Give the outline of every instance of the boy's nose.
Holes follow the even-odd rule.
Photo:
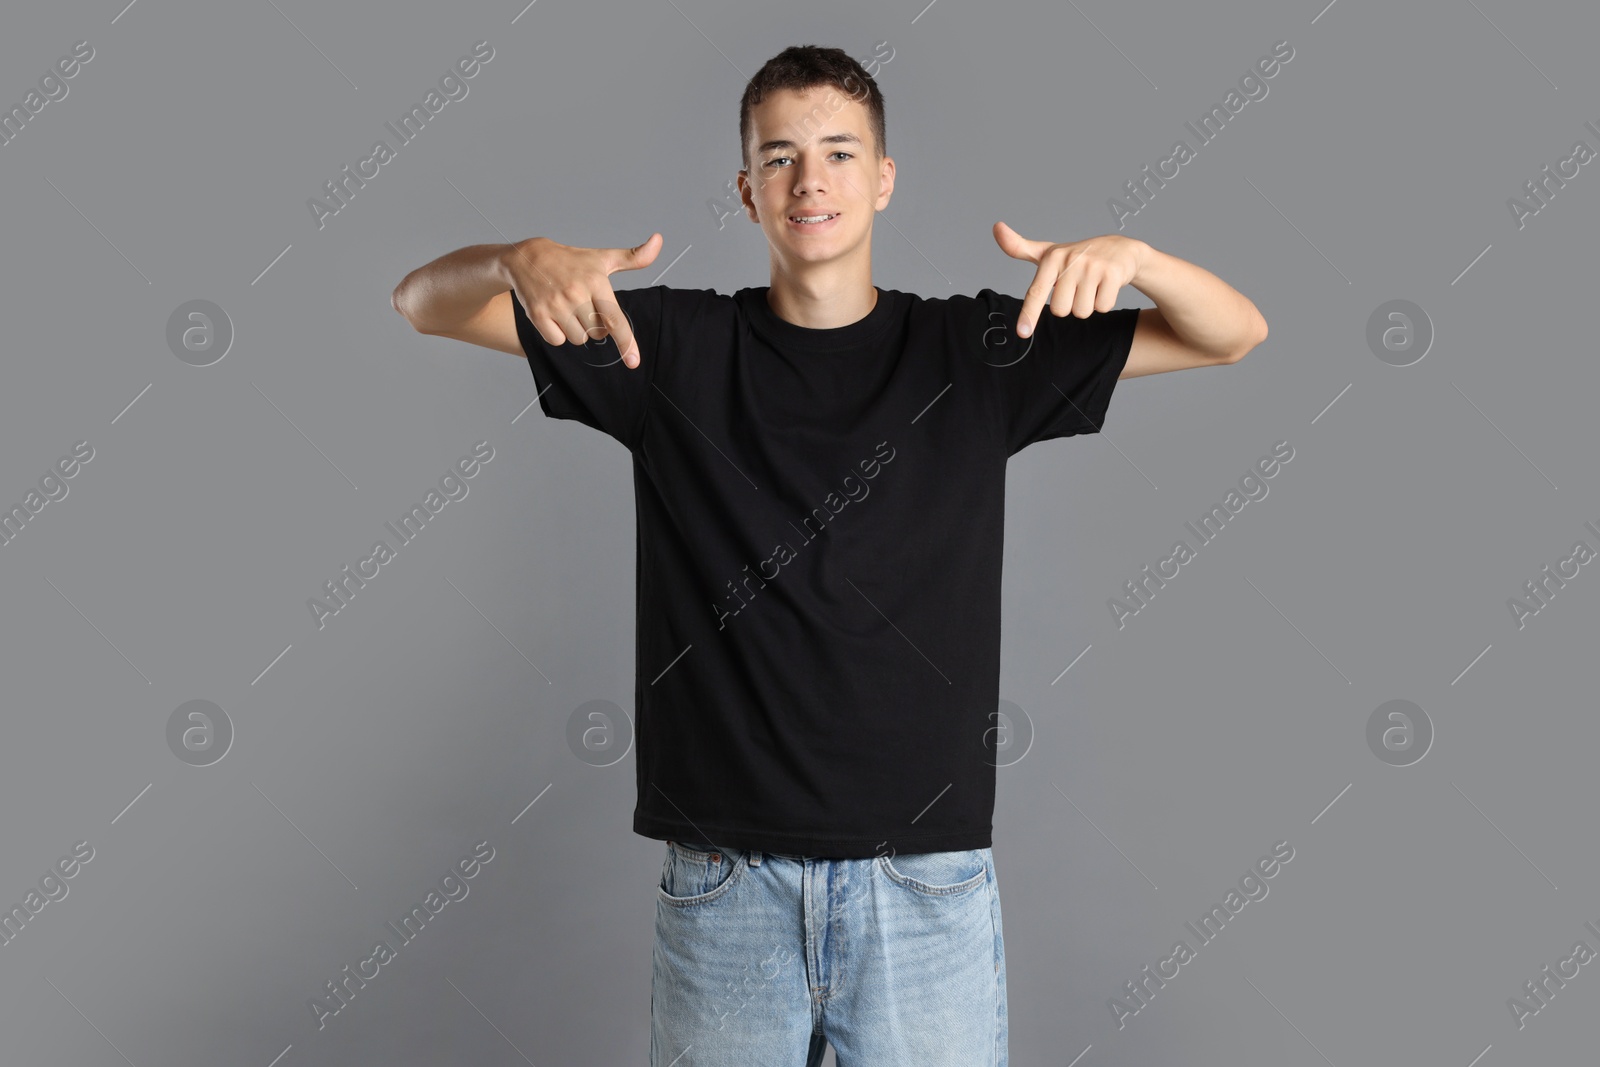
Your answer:
[[[797,196],[825,191],[821,176],[820,169],[815,171],[802,169],[802,165],[797,165],[797,174],[793,193]]]

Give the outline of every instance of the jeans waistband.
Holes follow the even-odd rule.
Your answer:
[[[672,840],[674,844],[680,845],[694,850],[706,852],[713,852],[718,851],[718,847],[709,842],[687,839],[680,839],[674,838]]]

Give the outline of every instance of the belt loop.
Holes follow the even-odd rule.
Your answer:
[[[759,867],[762,859],[762,853],[758,850],[751,850],[749,854],[749,865],[752,867]]]

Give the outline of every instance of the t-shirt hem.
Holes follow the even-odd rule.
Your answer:
[[[539,407],[547,418],[572,420],[577,416],[571,411],[551,402],[550,397],[556,388],[555,383],[550,383],[545,387],[539,390],[538,397]],[[534,377],[536,389],[539,385],[538,376],[535,371]],[[530,367],[533,362],[529,359]]]
[[[633,819],[633,832],[657,840],[706,840],[721,847],[781,854],[835,858],[870,858],[881,854],[911,854],[927,852],[960,851],[992,847],[992,824],[985,827],[942,831],[926,834],[904,834],[864,836],[801,834],[715,824],[703,822],[693,823],[644,815],[636,812]]]
[[[561,384],[554,380],[540,381],[541,375],[536,364],[536,348],[540,359],[545,353],[541,347],[542,339],[522,308],[514,291],[511,296],[515,330],[536,387],[539,406],[546,417],[554,419],[577,420],[575,410],[557,400],[552,401],[552,396],[557,394]]]
[[[1098,433],[1102,431],[1111,398],[1131,354],[1131,344],[1137,328],[1140,308],[1119,309],[1132,315],[1122,315],[1124,322],[1112,340],[1108,355],[1101,367],[1084,411],[1087,433]]]

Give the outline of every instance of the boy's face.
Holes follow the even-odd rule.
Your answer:
[[[783,91],[772,94],[751,109],[752,142],[749,146],[751,170],[740,170],[738,183],[747,214],[762,226],[774,255],[790,263],[819,263],[869,253],[873,214],[887,205],[893,190],[894,164],[890,157],[878,160],[868,112],[862,103],[829,84],[801,92]],[[822,223],[799,223],[794,216],[835,215]]]

